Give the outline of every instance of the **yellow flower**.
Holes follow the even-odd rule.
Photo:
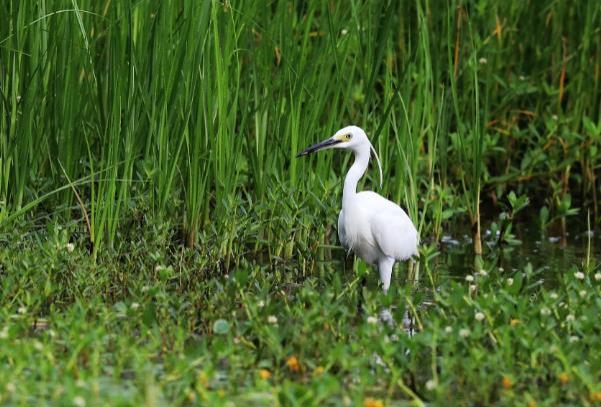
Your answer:
[[[197,385],[200,387],[207,387],[209,383],[209,379],[207,373],[204,371],[202,371],[198,374],[197,379]]]
[[[535,400],[530,400],[527,405],[529,407],[537,407],[537,404]]]
[[[296,372],[300,371],[300,364],[296,356],[293,355],[288,358],[286,362],[287,367],[292,371]]]
[[[597,401],[597,402],[601,401],[601,391],[594,391],[596,392],[591,392],[591,393],[590,397],[592,401]]]
[[[270,378],[272,374],[271,373],[269,370],[265,369],[260,369],[262,370],[259,370],[258,374],[261,379],[266,380]]]
[[[510,324],[513,328],[514,327],[520,324],[522,322],[518,319],[512,319],[510,320]]]
[[[570,380],[570,379],[569,375],[565,372],[563,372],[558,375],[558,377],[559,381],[563,384],[567,384]]]
[[[513,384],[512,380],[507,376],[503,376],[502,383],[504,389],[508,390],[512,388]]]
[[[323,374],[324,372],[324,368],[320,366],[319,366],[315,368],[313,373],[314,375],[315,376],[319,376]]]
[[[364,407],[384,407],[384,403],[380,400],[371,398],[366,398],[364,401]]]

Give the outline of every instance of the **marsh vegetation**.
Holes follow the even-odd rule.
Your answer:
[[[399,402],[520,405],[595,404],[601,400],[601,340],[598,334],[601,285],[599,245],[601,142],[601,3],[594,1],[389,1],[110,1],[8,0],[0,6],[0,402],[8,404],[176,404],[387,405]],[[400,265],[388,296],[381,296],[375,273],[346,256],[335,235],[343,178],[351,156],[324,153],[303,161],[292,158],[303,148],[352,123],[365,128],[383,163],[384,185],[379,189],[378,172],[371,166],[360,187],[375,190],[405,208],[423,236],[419,264],[411,275]],[[401,329],[372,322],[380,307],[391,307],[399,321],[406,310],[416,320],[417,334],[409,338]],[[367,272],[366,315],[357,315],[357,283]]]

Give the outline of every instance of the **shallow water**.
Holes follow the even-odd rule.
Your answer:
[[[485,259],[496,258],[496,268],[508,272],[521,270],[529,263],[537,270],[548,271],[548,274],[543,273],[545,283],[552,283],[557,280],[559,273],[567,272],[573,266],[582,266],[586,259],[590,243],[590,255],[591,263],[598,264],[601,260],[601,232],[597,231],[588,232],[586,226],[581,224],[575,224],[567,233],[563,242],[561,235],[551,233],[546,235],[542,234],[537,226],[524,223],[516,223],[513,232],[516,239],[520,240],[520,244],[498,246],[496,237],[487,229],[483,229],[483,243]],[[473,271],[473,264],[472,241],[470,236],[463,230],[443,236],[441,247],[443,254],[437,262],[442,266],[446,265],[451,277],[462,278]]]

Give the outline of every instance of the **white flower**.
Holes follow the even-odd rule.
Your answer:
[[[446,326],[444,330],[446,334],[447,332],[449,335],[452,331],[453,330],[451,326]]]
[[[8,333],[8,326],[4,326],[0,332],[0,339],[4,339],[8,338],[9,334]]]
[[[156,271],[154,272],[159,272],[165,268],[163,265],[157,264],[159,265],[156,265],[154,270]]]
[[[526,79],[525,76],[521,75],[520,74],[518,78],[523,81],[524,80]]]
[[[480,312],[477,312],[475,315],[475,319],[478,321],[482,321],[486,318],[485,317],[484,313]]]
[[[601,281],[601,272],[597,272],[596,274],[595,272],[594,279],[597,281]]]
[[[465,278],[466,281],[468,282],[472,282],[474,281],[474,277],[471,275],[467,275]]]
[[[469,289],[470,293],[472,293],[476,291],[477,287],[475,284],[471,284],[470,286],[469,284]]]
[[[133,302],[130,306],[131,309],[134,310],[138,309],[140,305],[139,303],[135,302]]]
[[[581,290],[579,293],[579,294],[581,298],[585,298],[587,294],[586,290]]]
[[[65,247],[68,253],[70,253],[74,251],[75,247],[73,243],[67,243]]]
[[[542,307],[540,311],[541,315],[546,316],[552,315],[551,314],[551,312],[549,308],[545,307]]]
[[[569,342],[572,343],[580,341],[578,340],[580,339],[576,336],[570,336],[569,338]]]
[[[482,269],[479,271],[479,275],[483,277],[484,277],[488,276],[488,272],[486,270]]]
[[[73,400],[73,402],[74,406],[79,407],[85,407],[86,403],[85,399],[81,396],[76,396]]]
[[[507,278],[506,282],[508,286],[512,286],[514,282],[513,278]]]
[[[257,305],[259,308],[263,308],[265,306],[265,302],[262,300],[260,300]]]
[[[436,380],[432,379],[431,379],[426,382],[426,389],[429,390],[433,390],[437,387],[437,383]]]
[[[558,116],[555,114],[553,114],[552,117],[553,120],[556,121],[558,120]]]
[[[341,35],[345,36],[346,35],[348,34],[348,30],[346,29],[342,29],[341,31]]]
[[[585,274],[582,272],[576,272],[574,275],[576,279],[583,280],[585,278]]]
[[[27,313],[27,308],[23,306],[22,306],[20,307],[19,307],[17,311],[18,311],[19,314],[23,314]]]
[[[558,294],[554,292],[551,292],[549,295],[550,298],[554,300],[557,300],[558,298]]]
[[[483,57],[481,57],[478,62],[479,62],[479,64],[483,65],[487,64],[487,59]]]
[[[267,319],[268,323],[273,324],[277,324],[278,320],[276,316],[273,315],[269,315]]]
[[[43,349],[44,348],[42,343],[38,341],[34,341],[33,344],[33,348],[38,351],[42,351]]]
[[[498,270],[499,272],[503,272],[504,270],[504,268],[503,267],[499,267]]]
[[[566,321],[571,322],[569,321],[573,321],[575,320],[575,316],[572,314],[568,314],[566,317]]]
[[[369,316],[367,319],[367,323],[370,324],[377,324],[378,320],[378,318],[373,316]]]
[[[460,329],[459,334],[460,337],[465,338],[469,336],[470,334],[470,330],[466,328],[462,328],[464,329]]]

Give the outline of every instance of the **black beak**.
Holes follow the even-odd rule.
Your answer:
[[[336,139],[331,138],[326,140],[319,143],[313,145],[307,148],[303,151],[297,154],[296,158],[300,157],[305,156],[324,148],[332,146],[341,142],[340,140],[336,140]]]

